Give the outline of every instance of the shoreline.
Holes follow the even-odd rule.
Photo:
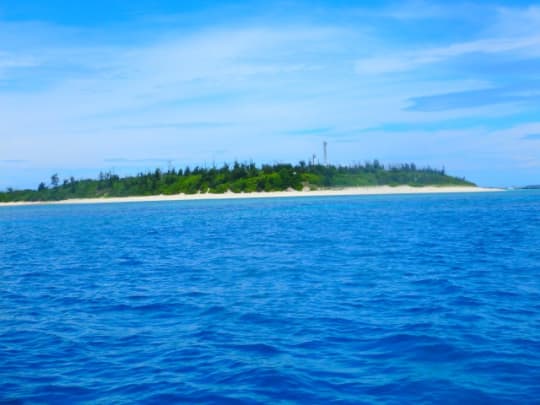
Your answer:
[[[179,201],[204,200],[242,199],[265,198],[315,197],[340,196],[383,195],[416,194],[468,193],[499,192],[506,190],[497,188],[488,188],[469,186],[433,186],[415,187],[403,185],[401,186],[385,186],[351,187],[342,188],[322,189],[311,191],[281,191],[265,192],[239,193],[228,192],[221,194],[213,194],[209,193],[197,194],[160,195],[146,196],[114,197],[72,199],[56,201],[21,202],[12,202],[0,203],[0,207],[17,206],[54,205],[119,203],[142,202]]]

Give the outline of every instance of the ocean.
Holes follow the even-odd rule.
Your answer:
[[[540,191],[513,191],[500,193],[296,198],[287,199],[195,201],[48,206],[0,207],[0,402],[43,403],[344,403],[535,403],[540,401]]]

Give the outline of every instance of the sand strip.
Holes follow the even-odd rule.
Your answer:
[[[269,192],[235,193],[229,192],[222,194],[214,194],[208,193],[187,195],[189,194],[145,196],[121,197],[78,199],[71,199],[59,201],[0,203],[0,206],[43,205],[86,204],[109,203],[144,202],[173,201],[206,200],[260,198],[314,197],[339,196],[372,195],[415,194],[450,193],[471,193],[504,191],[503,189],[460,186],[428,186],[422,187],[400,186],[393,187],[389,186],[375,186],[371,187],[358,187],[325,189],[310,191],[287,191]]]

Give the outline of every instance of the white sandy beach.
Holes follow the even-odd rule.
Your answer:
[[[269,192],[235,193],[229,192],[222,194],[213,194],[209,193],[197,194],[160,195],[152,196],[116,197],[105,198],[73,199],[58,201],[36,202],[24,202],[0,203],[0,206],[43,205],[88,204],[111,203],[146,202],[173,201],[207,200],[262,198],[316,197],[368,195],[416,194],[453,193],[469,193],[492,192],[504,191],[504,189],[461,186],[436,186],[414,187],[404,185],[395,187],[387,186],[359,187],[324,189],[309,191],[287,191]]]

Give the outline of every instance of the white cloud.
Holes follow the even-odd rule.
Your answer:
[[[501,32],[516,35],[523,35],[538,34],[540,27],[540,6],[536,5],[522,8],[498,7],[495,23],[487,28],[486,32],[492,35],[500,35]]]
[[[16,68],[25,67],[37,66],[38,64],[33,58],[27,57],[21,57],[15,56],[5,52],[0,52],[0,69]]]
[[[0,50],[0,79],[8,79],[10,71],[22,68],[34,67],[39,65],[38,61],[34,58],[30,56],[22,56],[14,55],[8,52],[4,52]]]
[[[452,58],[478,53],[481,54],[492,54],[512,52],[519,53],[524,56],[531,54],[536,55],[540,46],[540,35],[536,36],[517,38],[504,38],[486,39],[453,44],[447,46],[402,53],[397,52],[397,56],[385,57],[376,57],[363,59],[356,61],[356,71],[360,74],[380,74],[406,71],[415,69],[424,65],[442,62]]]
[[[515,57],[524,58],[536,57],[540,56],[540,7],[534,6],[523,8],[516,8],[458,4],[451,7],[445,6],[425,7],[426,12],[434,17],[448,15],[456,16],[458,10],[462,19],[469,18],[468,14],[485,16],[483,20],[477,20],[477,35],[480,39],[459,42],[442,46],[418,49],[415,43],[411,43],[410,49],[395,48],[388,42],[380,54],[376,52],[373,56],[360,59],[356,61],[356,71],[360,74],[379,74],[410,71],[426,65],[444,62],[458,57],[476,54],[511,54]],[[397,14],[412,15],[416,13],[422,17],[424,8],[421,2],[417,4],[413,2],[392,8]]]

